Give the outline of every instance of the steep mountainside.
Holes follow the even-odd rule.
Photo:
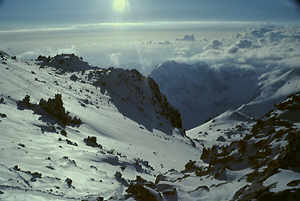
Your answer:
[[[226,140],[225,138],[216,140],[214,145],[210,147],[206,147],[204,138],[202,142],[204,143],[200,160],[187,162],[183,171],[171,170],[158,176],[154,182],[148,182],[138,177],[127,189],[128,196],[132,196],[137,200],[154,200],[158,201],[165,200],[183,200],[187,201],[198,200],[237,200],[241,201],[252,200],[284,200],[297,201],[300,197],[300,161],[299,157],[300,145],[300,92],[289,97],[283,102],[275,106],[275,109],[266,114],[263,118],[258,120],[254,123],[246,124],[241,124],[243,118],[238,118],[238,114],[225,115],[209,122],[209,129],[202,128],[202,132],[206,132],[217,128],[216,132],[221,133],[225,131],[234,139]],[[238,126],[234,126],[233,120],[241,122]],[[194,132],[189,130],[188,135],[191,136]],[[207,141],[213,140],[207,134]],[[150,197],[153,199],[146,199]]]
[[[300,144],[300,94],[296,93],[277,105],[261,119],[255,119],[238,110],[226,112],[204,124],[185,133],[181,128],[180,115],[167,101],[153,80],[143,76],[135,70],[109,69],[96,69],[86,65],[81,69],[81,60],[75,56],[53,67],[20,62],[14,57],[1,53],[0,70],[0,200],[10,201],[73,200],[99,201],[104,200],[115,201],[119,200],[138,201],[185,201],[206,200],[210,201],[223,200],[299,200],[300,178],[299,156]],[[68,71],[62,71],[60,65],[76,62],[75,69],[68,65]],[[288,72],[282,78],[287,80]]]
[[[50,59],[51,66],[29,63],[20,62],[14,57],[1,53],[0,60],[0,184],[0,200],[87,200],[92,201],[104,199],[109,200],[117,200],[123,197],[126,187],[137,175],[154,181],[156,175],[169,169],[183,167],[189,158],[198,159],[199,153],[190,139],[184,137],[179,113],[171,106],[160,92],[154,81],[141,75],[137,72],[118,69],[98,69],[92,68],[74,55],[63,59],[61,55]],[[69,62],[67,70],[63,70]]]

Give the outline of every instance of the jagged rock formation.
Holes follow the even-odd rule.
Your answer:
[[[80,58],[77,56],[73,54],[60,54],[62,55],[57,55],[53,57],[51,57],[39,56],[36,60],[40,67],[51,67],[55,68],[61,72],[75,72],[80,71],[87,70],[92,68],[88,63],[83,61],[82,58]]]
[[[54,99],[49,98],[47,101],[43,99],[40,100],[39,104],[32,104],[30,101],[30,96],[26,95],[24,99],[20,101],[17,102],[19,110],[20,109],[28,109],[32,110],[36,113],[41,115],[45,118],[49,117],[56,121],[60,124],[64,126],[68,125],[75,126],[80,126],[81,122],[80,118],[70,116],[69,112],[66,111],[63,105],[62,96],[61,94],[56,94]]]
[[[117,107],[120,112],[129,118],[143,125],[149,130],[156,129],[162,130],[167,133],[172,133],[172,127],[181,129],[182,125],[180,113],[172,106],[170,105],[165,96],[161,93],[159,88],[153,79],[145,77],[135,70],[129,70],[109,68],[110,69],[105,69],[88,71],[87,74],[88,79],[94,86],[99,87],[102,93],[108,93],[111,98],[112,103]]]
[[[72,54],[64,54],[53,57],[49,57],[39,56],[37,59],[38,64],[42,67],[52,67],[63,73],[66,72],[70,72],[74,73],[79,72],[78,74],[72,74],[69,78],[73,81],[87,82],[97,87],[99,87],[102,93],[108,92],[112,103],[117,107],[120,112],[129,118],[145,126],[148,130],[159,129],[171,135],[173,128],[177,128],[181,129],[182,127],[181,115],[174,107],[170,105],[165,96],[161,92],[158,86],[153,79],[145,77],[135,70],[128,70],[111,68],[107,69],[94,68],[80,58]]]

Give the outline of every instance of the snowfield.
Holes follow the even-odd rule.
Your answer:
[[[207,60],[194,63],[183,58],[160,65],[152,74],[153,79],[142,75],[138,71],[115,68],[100,68],[91,66],[81,58],[71,54],[63,54],[52,57],[41,56],[34,60],[23,60],[0,51],[0,201],[32,201],[55,200],[68,201],[72,200],[99,201],[105,200],[114,201],[126,200],[131,201],[208,201],[289,200],[296,201],[300,199],[300,117],[300,80],[298,57],[299,31],[291,28],[291,32],[271,26],[266,26],[259,29],[251,29],[236,36],[239,40],[234,43],[219,40],[209,41],[203,54],[195,55],[193,59]],[[187,41],[179,39],[178,43],[197,43],[193,35],[187,35]],[[228,52],[211,64],[212,53],[221,55],[224,51]],[[182,114],[177,111],[176,106]]]
[[[70,81],[70,74],[57,73],[54,68],[41,68],[34,64],[27,64],[8,58],[0,64],[0,84],[1,98],[4,98],[4,104],[0,104],[0,112],[8,117],[1,118],[0,127],[1,134],[0,147],[0,188],[2,193],[0,199],[9,200],[73,200],[96,199],[96,197],[103,197],[107,199],[111,197],[117,198],[124,193],[125,186],[116,180],[115,175],[117,171],[121,172],[125,179],[134,179],[138,174],[150,180],[155,180],[155,176],[170,169],[183,169],[185,163],[190,159],[198,159],[201,152],[193,147],[190,140],[183,137],[178,129],[173,129],[171,135],[156,129],[149,130],[143,125],[137,123],[118,111],[118,110],[105,90],[102,94],[100,87],[96,87],[86,81]],[[84,123],[79,127],[63,127],[57,124],[52,125],[50,121],[45,120],[31,110],[19,110],[16,102],[23,99],[26,95],[30,95],[32,103],[38,103],[41,98],[47,99],[52,98],[58,93],[62,95],[65,108],[74,116],[78,116]],[[144,125],[158,125],[162,122],[162,129],[173,127],[162,115],[158,120],[150,119],[146,116],[151,115],[145,105],[145,113],[135,109],[130,104],[126,106],[133,110],[131,115],[145,115],[144,122],[152,121]],[[104,149],[99,149],[87,146],[82,140],[90,136],[97,136],[97,141]],[[28,171],[42,175],[35,179]],[[67,177],[72,180],[72,187],[68,186],[66,182]],[[67,132],[67,137],[59,134],[63,129]],[[125,71],[112,69],[110,73]],[[128,82],[134,81],[128,78]],[[76,146],[68,142],[76,143]]]

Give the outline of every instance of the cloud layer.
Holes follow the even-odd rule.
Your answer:
[[[0,41],[3,49],[24,59],[34,58],[41,54],[54,56],[53,55],[64,52],[78,54],[93,65],[97,65],[102,67],[111,66],[130,68],[135,68],[145,74],[149,74],[155,67],[161,63],[172,60],[183,63],[193,64],[199,62],[204,62],[215,68],[226,66],[235,66],[251,68],[270,67],[278,66],[285,67],[298,65],[300,48],[299,50],[300,31],[295,26],[263,25],[255,23],[225,22],[227,23],[215,22],[183,22],[177,23],[156,22],[154,23],[129,23],[120,25],[103,23],[99,24],[76,25],[44,29],[42,28],[0,31]],[[177,40],[186,38],[193,40]]]

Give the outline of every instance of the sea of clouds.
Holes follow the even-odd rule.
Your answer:
[[[184,127],[189,129],[197,126],[203,123],[208,119],[216,116],[228,110],[233,110],[256,99],[261,102],[268,98],[269,104],[263,104],[263,107],[258,112],[256,108],[252,109],[251,115],[258,117],[269,110],[276,101],[269,98],[277,93],[286,95],[299,90],[299,82],[290,86],[294,89],[284,90],[280,90],[285,83],[289,83],[294,79],[299,79],[298,72],[298,67],[300,70],[300,35],[299,28],[292,26],[266,25],[261,25],[248,28],[225,37],[220,37],[204,38],[202,41],[198,40],[189,40],[194,37],[189,36],[183,37],[188,40],[181,44],[174,46],[176,55],[168,61],[161,64],[151,73],[151,77],[159,84],[161,90],[167,97],[171,104],[181,111]],[[291,73],[295,74],[285,78],[285,73]],[[191,46],[186,46],[188,41]]]
[[[147,75],[151,73],[158,65],[171,60],[182,63],[192,64],[200,62],[204,62],[213,68],[233,67],[246,68],[255,68],[258,70],[264,70],[278,66],[285,67],[299,66],[300,60],[300,30],[299,26],[278,24],[274,25],[252,22],[180,22],[176,23],[160,22],[154,23],[102,23],[75,25],[56,27],[35,27],[20,29],[16,29],[0,30],[0,39],[1,49],[15,55],[24,60],[33,59],[40,55],[52,56],[63,53],[74,53],[82,57],[93,65],[101,67],[112,67],[135,68]]]

